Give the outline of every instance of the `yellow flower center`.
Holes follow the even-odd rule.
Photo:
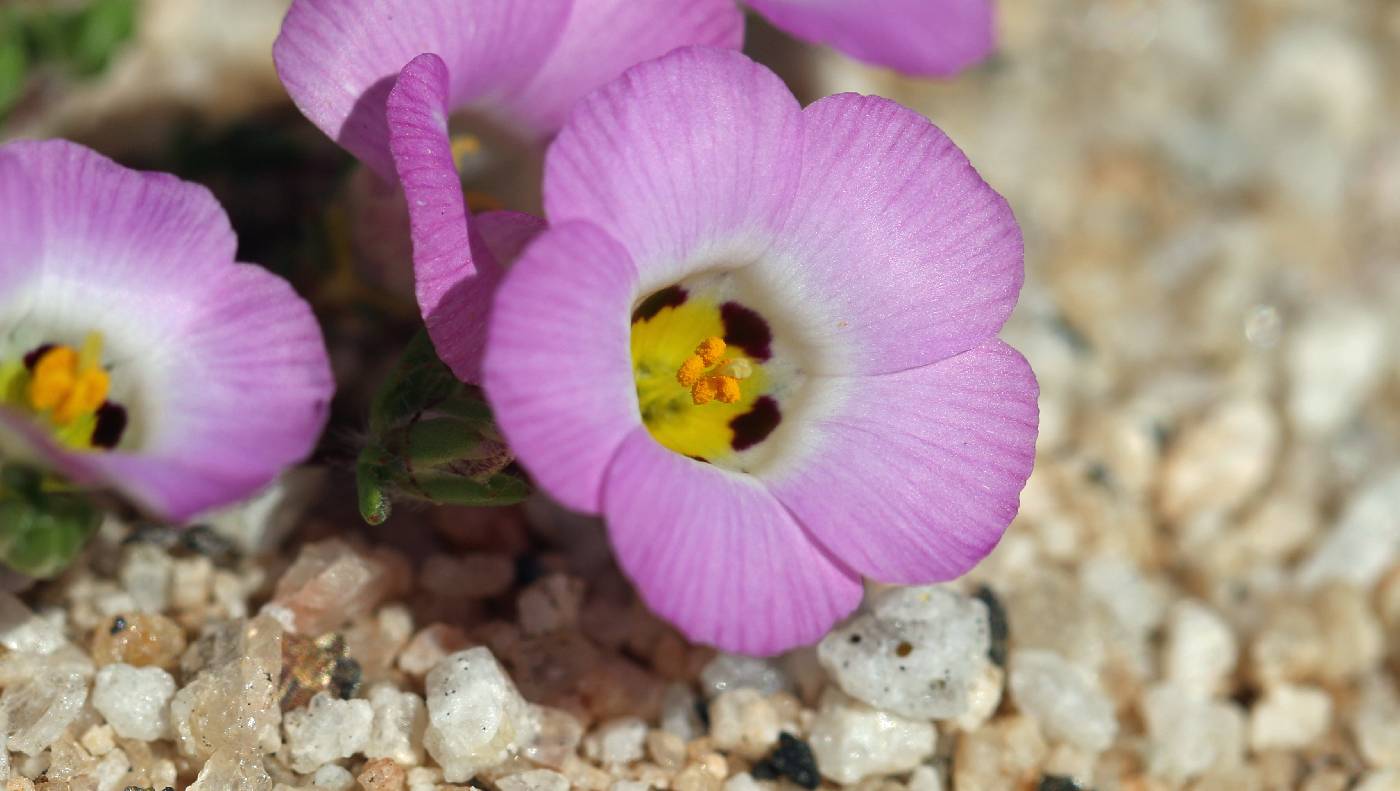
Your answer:
[[[674,287],[645,300],[632,317],[631,352],[638,403],[644,424],[661,445],[686,456],[707,461],[721,461],[756,440],[751,415],[777,411],[768,395],[768,379],[761,361],[737,343],[725,339],[728,330],[721,304],[698,296],[686,297],[683,291]]]
[[[89,333],[80,349],[65,345],[44,346],[25,357],[0,364],[0,404],[30,414],[49,429],[62,444],[82,449],[115,444],[114,432],[118,437],[125,426],[125,411],[107,402],[111,387],[110,375],[101,367],[103,337],[95,332]]]

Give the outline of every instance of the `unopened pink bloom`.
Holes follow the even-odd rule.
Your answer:
[[[689,47],[636,67],[580,104],[547,153],[544,195],[549,224],[503,275],[484,240],[471,245],[418,228],[446,258],[454,247],[471,251],[500,280],[489,319],[483,383],[505,437],[535,481],[567,507],[605,516],[618,559],[650,606],[695,639],[730,650],[766,654],[814,641],[859,603],[863,576],[890,583],[926,583],[960,576],[990,551],[1012,519],[1034,458],[1038,387],[1025,359],[995,337],[1016,301],[1023,277],[1021,234],[1007,202],[985,183],[947,136],[916,113],[882,98],[839,94],[803,109],[774,74],[735,52]],[[401,168],[421,178],[428,204],[451,193],[445,134],[434,110],[441,72],[427,67],[419,91],[401,91],[391,110]],[[471,366],[471,349],[439,331],[439,349],[459,368]],[[451,269],[428,272],[452,307]]]
[[[731,0],[294,0],[273,50],[278,73],[295,103],[311,121],[389,182],[394,180],[384,105],[402,69],[417,56],[430,52],[441,59],[447,70],[447,112],[468,111],[491,119],[527,137],[542,138],[555,132],[576,100],[635,64],[688,44],[738,47],[742,39],[742,18]]]
[[[828,45],[854,58],[912,75],[949,76],[984,59],[995,45],[995,12],[993,0],[744,0],[777,27],[800,39]]]
[[[207,189],[164,174],[131,171],[81,146],[61,141],[11,143],[0,147],[0,438],[0,458],[35,465],[79,485],[118,491],[152,514],[174,521],[250,496],[311,451],[324,427],[334,386],[322,334],[309,307],[284,280],[259,267],[235,262],[236,239],[223,210]]]

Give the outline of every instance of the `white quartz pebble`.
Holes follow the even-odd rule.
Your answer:
[[[106,720],[120,737],[142,741],[155,741],[169,734],[169,704],[176,691],[175,681],[169,673],[158,667],[139,667],[118,663],[101,667],[95,678],[91,704]]]

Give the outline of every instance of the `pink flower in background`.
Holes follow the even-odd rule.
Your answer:
[[[574,102],[632,65],[691,43],[738,48],[742,39],[743,19],[731,0],[294,0],[273,50],[277,70],[293,101],[312,122],[389,182],[394,180],[384,105],[402,69],[417,56],[431,52],[446,66],[445,113],[467,110],[532,138],[545,138],[559,128]]]
[[[207,190],[168,175],[130,171],[83,147],[59,140],[0,145],[0,318],[0,459],[25,461],[83,486],[114,489],[155,515],[177,521],[252,494],[311,451],[326,422],[333,384],[322,334],[308,306],[284,280],[257,266],[235,263],[236,239],[222,208]]]
[[[733,651],[768,654],[815,640],[860,602],[863,576],[890,583],[924,583],[958,577],[990,551],[1014,515],[1034,458],[1038,387],[1023,357],[994,337],[1016,302],[1023,276],[1021,234],[1009,207],[942,132],[913,111],[881,98],[839,94],[803,109],[774,74],[736,53],[697,46],[642,64],[582,102],[547,153],[544,195],[549,223],[501,279],[489,320],[483,384],[508,442],[539,485],[568,507],[605,516],[618,559],[651,607],[696,639]],[[389,105],[394,149],[412,201],[452,203],[453,185],[441,110],[446,69],[434,59],[410,67]],[[414,229],[446,261],[457,247],[487,259],[486,242],[469,245],[459,217],[445,214],[451,235],[423,223]],[[458,371],[474,367],[471,345],[438,347]],[[427,272],[442,293],[453,293],[449,267]]]
[[[949,76],[984,59],[995,46],[995,10],[992,0],[744,0],[752,9],[792,36],[815,43],[826,44],[858,60],[915,75]]]

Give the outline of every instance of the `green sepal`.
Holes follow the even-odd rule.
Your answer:
[[[478,389],[460,382],[438,357],[427,332],[420,331],[406,348],[390,377],[378,393],[370,414],[370,437],[355,463],[360,513],[369,524],[381,524],[390,516],[393,499],[409,499],[439,504],[493,506],[516,504],[530,493],[525,479],[509,470],[515,459],[501,440],[488,405]]]
[[[21,468],[8,466],[3,473],[3,487],[0,491],[0,562],[22,573],[41,578],[55,575],[71,564],[101,524],[101,510],[80,494],[47,490],[40,474]]]

